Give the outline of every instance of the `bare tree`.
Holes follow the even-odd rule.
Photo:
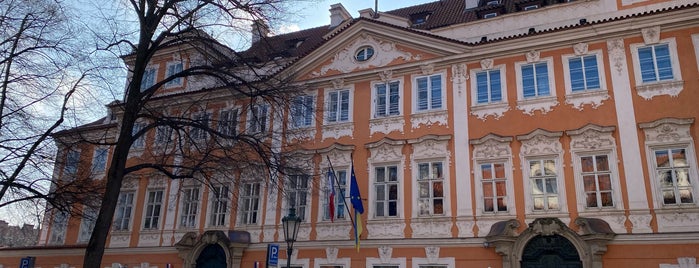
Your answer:
[[[87,81],[93,78],[94,67],[90,67],[85,58],[87,53],[80,48],[79,36],[62,3],[50,0],[29,1],[11,0],[0,0],[0,209],[12,206],[23,206],[31,209],[46,202],[49,207],[65,210],[69,209],[70,205],[81,197],[94,191],[81,187],[74,187],[78,182],[61,182],[52,180],[53,158],[56,154],[51,135],[63,127],[76,107],[76,102],[89,85]]]
[[[129,79],[123,101],[110,104],[111,113],[118,124],[113,140],[83,140],[94,144],[108,144],[113,148],[100,210],[84,257],[84,267],[99,268],[122,185],[127,175],[145,172],[156,172],[162,176],[174,179],[197,179],[206,184],[232,180],[242,173],[251,171],[259,175],[259,180],[271,186],[278,186],[278,175],[298,173],[306,169],[290,160],[297,147],[285,137],[287,133],[283,124],[289,103],[300,90],[291,83],[291,77],[280,77],[277,73],[285,63],[272,60],[252,60],[254,53],[240,53],[216,41],[209,33],[228,29],[239,30],[239,26],[261,21],[269,21],[283,9],[284,0],[160,0],[129,0],[124,9],[138,21],[135,27],[124,27],[137,30],[132,40],[128,33],[99,38],[105,42],[105,48],[118,54],[125,49],[130,52],[123,56],[127,66]],[[235,101],[250,115],[243,129],[235,129],[238,124],[222,114],[206,114],[207,106],[222,98]],[[163,53],[181,55],[184,64],[165,78],[154,83],[147,67]],[[185,78],[188,85],[185,89],[175,92],[166,91],[170,83],[176,83]],[[275,122],[274,127],[264,122]],[[144,140],[155,140],[145,145]]]

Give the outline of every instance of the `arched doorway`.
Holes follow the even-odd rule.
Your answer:
[[[224,249],[220,245],[216,244],[210,244],[203,249],[200,254],[196,261],[196,268],[227,268],[226,259],[226,255]]]
[[[562,236],[557,235],[544,236],[540,235],[533,238],[528,242],[523,251],[521,261],[521,267],[524,268],[583,268],[580,257],[576,248],[569,240]]]

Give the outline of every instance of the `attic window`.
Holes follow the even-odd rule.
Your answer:
[[[369,46],[362,46],[356,51],[355,55],[355,59],[359,62],[367,61],[368,60],[373,56],[374,52],[374,51],[373,47]]]
[[[495,12],[492,13],[487,13],[483,15],[483,17],[484,19],[496,17],[499,14]]]
[[[525,6],[523,9],[524,11],[537,9],[540,6],[536,5],[528,5],[530,6]]]
[[[431,14],[432,13],[426,12],[421,12],[423,13],[419,13],[413,14],[410,16],[411,22],[413,26],[418,25],[425,23]]]
[[[499,5],[500,3],[500,1],[498,0],[490,0],[492,1],[488,1],[487,0],[486,5],[490,6],[488,5]]]

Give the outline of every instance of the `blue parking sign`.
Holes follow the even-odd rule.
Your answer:
[[[20,264],[20,268],[32,268],[34,267],[34,263],[35,257],[30,257],[29,255],[28,257],[22,258]]]
[[[276,266],[278,265],[279,245],[277,244],[268,244],[267,255],[267,265],[270,266]]]

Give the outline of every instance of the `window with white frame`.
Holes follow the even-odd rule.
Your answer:
[[[182,72],[183,70],[183,62],[181,61],[177,61],[175,62],[171,62],[167,64],[166,77],[170,77],[178,74]],[[183,81],[183,77],[177,77],[166,83],[167,88],[168,87],[172,87],[181,86]]]
[[[334,206],[335,204],[334,213],[335,213],[334,218],[337,219],[345,219],[346,212],[345,201],[347,186],[348,174],[347,170],[341,169],[335,169],[335,179],[332,185],[334,186],[335,193]],[[330,216],[329,203],[330,197],[332,190],[330,187],[330,183],[327,181],[324,190],[323,208],[324,208],[323,220],[330,220]]]
[[[98,147],[94,150],[92,162],[91,169],[93,173],[102,173],[105,171],[107,162],[108,153],[109,149],[105,147]]]
[[[415,97],[416,105],[416,111],[438,110],[443,108],[443,82],[442,73],[433,75],[417,77],[415,81],[416,86],[415,90],[416,98]]]
[[[247,182],[242,185],[241,189],[240,216],[240,220],[241,224],[251,225],[258,223],[258,218],[260,202],[260,183]]]
[[[481,138],[469,141],[473,145],[474,173],[476,181],[475,187],[476,191],[476,215],[501,215],[506,216],[514,214],[516,212],[513,200],[514,187],[511,162],[512,156],[512,150],[511,145],[512,137],[502,137],[491,133]]]
[[[528,160],[529,182],[530,186],[533,210],[537,211],[560,210],[559,202],[558,177],[557,173],[556,160],[551,158],[546,158],[544,159]]]
[[[309,193],[309,184],[310,176],[306,175],[290,175],[286,186],[287,190],[287,206],[296,208],[296,212],[298,217],[304,221],[307,220],[305,213],[306,213],[308,199],[307,197]]]
[[[588,55],[572,56],[567,59],[571,93],[593,90],[598,90],[602,88],[600,77],[600,69],[598,65],[598,54]]]
[[[146,230],[155,230],[159,228],[161,213],[163,202],[163,190],[151,190],[147,192],[145,208],[144,224],[143,229]]]
[[[95,225],[96,219],[98,215],[99,210],[97,207],[93,207],[85,206],[83,209],[81,217],[80,231],[77,242],[82,243],[88,242],[90,238]]]
[[[698,204],[696,196],[699,191],[695,181],[698,176],[696,154],[694,150],[694,140],[690,133],[690,127],[694,122],[694,118],[679,119],[675,118],[663,118],[653,122],[638,124],[644,132],[646,139],[647,160],[651,175],[651,183],[654,188],[653,197],[658,209],[669,208],[694,207]]]
[[[237,108],[221,110],[218,123],[218,131],[222,134],[230,137],[234,137],[237,135],[237,131],[239,111]]]
[[[503,101],[502,87],[501,78],[501,69],[492,69],[490,70],[484,70],[476,72],[476,103],[480,104],[499,103]]]
[[[524,99],[542,97],[551,95],[551,86],[549,82],[549,78],[548,61],[542,61],[533,63],[521,65],[520,67],[521,75],[522,95]]]
[[[132,148],[135,149],[143,149],[145,145],[145,139],[146,133],[142,133],[140,134],[138,133],[146,127],[146,123],[136,123],[133,125],[132,132],[132,136],[135,137],[132,144]],[[136,135],[140,135],[137,138]]]
[[[248,121],[247,123],[248,133],[252,134],[263,133],[267,131],[268,118],[269,106],[264,104],[256,104],[251,106],[248,112]]]
[[[384,117],[398,115],[400,114],[400,81],[390,81],[392,82],[380,83],[374,84],[374,118]]]
[[[216,185],[211,188],[210,196],[211,194],[211,211],[209,214],[209,226],[215,227],[220,226],[227,226],[227,219],[229,203],[229,187],[224,185]]]
[[[315,112],[314,106],[315,100],[315,96],[311,95],[303,95],[294,97],[291,107],[291,122],[293,128],[298,128],[309,127],[313,125]]]
[[[200,187],[187,187],[182,190],[181,196],[181,203],[180,226],[182,228],[195,228],[197,225],[197,217],[199,210],[199,205]]]
[[[582,177],[585,194],[585,204],[586,208],[598,208],[613,207],[615,206],[612,176],[609,160],[609,156],[605,154],[594,154],[581,156],[580,157],[581,178]]]
[[[445,265],[420,265],[417,267],[422,268],[446,268],[449,266]]]
[[[148,89],[154,85],[156,81],[157,71],[157,66],[150,66],[152,67],[147,67],[144,71],[143,76],[141,81],[141,85],[140,90],[143,91]]]
[[[418,176],[417,180],[418,188],[418,202],[419,216],[444,215],[444,189],[443,162],[439,161],[435,162],[418,163]]]
[[[167,144],[171,141],[173,130],[170,126],[164,125],[160,125],[155,128],[155,134],[154,143],[157,145],[161,146]]]
[[[341,90],[334,90],[330,91],[327,95],[328,101],[327,99],[326,120],[328,122],[346,122],[350,120],[350,89],[343,89]]]
[[[194,125],[190,129],[190,137],[193,141],[197,142],[201,142],[205,141],[208,137],[208,131],[210,124],[211,114],[206,112],[195,113],[192,119]]]
[[[49,241],[50,244],[63,244],[65,241],[65,236],[68,223],[68,218],[69,216],[67,212],[61,211],[55,211],[52,224],[51,225],[51,233]]]
[[[119,195],[115,212],[114,221],[113,227],[115,231],[122,231],[129,230],[132,214],[133,208],[133,204],[134,192],[121,192]]]
[[[375,217],[379,218],[386,217],[398,217],[398,209],[399,182],[398,173],[398,167],[394,165],[389,165],[387,166],[379,166],[374,168],[375,213]]]
[[[694,179],[690,180],[690,164],[687,158],[687,149],[683,147],[679,147],[659,148],[653,149],[654,161],[654,168],[657,182],[659,183],[662,200],[664,205],[670,205],[695,204],[694,191],[695,193]]]
[[[488,162],[479,164],[479,177],[481,184],[483,208],[483,212],[489,213],[508,212],[508,192],[507,187],[508,179],[505,170],[505,162]]]
[[[639,62],[639,66],[641,75],[641,79],[643,83],[656,82],[674,79],[672,61],[670,54],[669,44],[663,43],[662,44],[658,44],[639,47],[637,50]]]
[[[66,158],[64,168],[64,176],[71,177],[75,176],[77,173],[78,168],[80,159],[80,151],[76,149],[69,149],[66,154]]]

